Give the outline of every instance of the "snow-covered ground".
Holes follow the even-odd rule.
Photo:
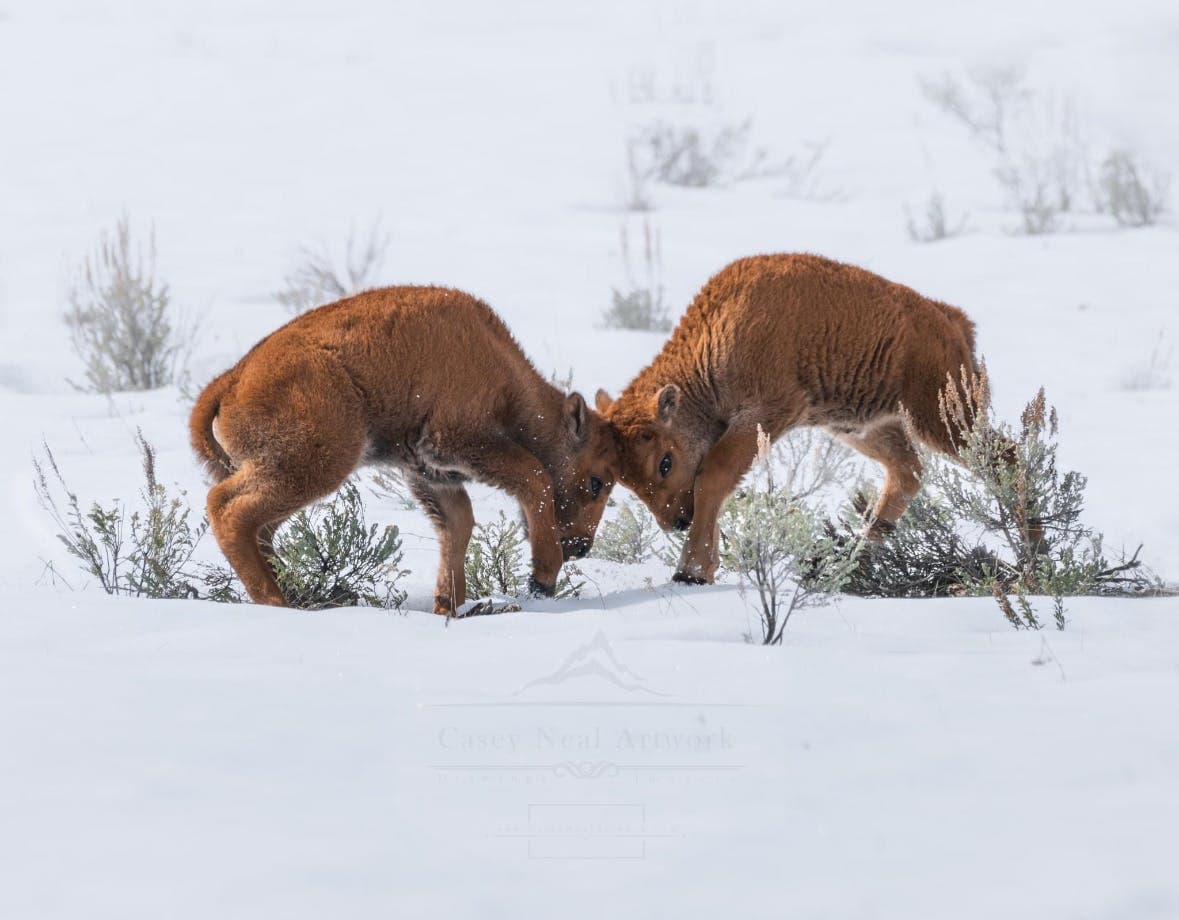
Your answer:
[[[1018,63],[1043,99],[1073,100],[1093,154],[1124,145],[1179,178],[1179,10],[1174,3],[729,3],[158,3],[0,0],[0,489],[9,524],[0,533],[0,917],[615,916],[1171,918],[1179,915],[1179,600],[1070,602],[1066,633],[1013,633],[989,600],[846,602],[792,619],[781,649],[746,644],[755,617],[733,584],[689,591],[668,585],[664,568],[585,564],[596,584],[578,601],[525,603],[524,612],[449,624],[427,614],[437,547],[422,516],[374,500],[370,512],[406,533],[409,612],[304,612],[107,598],[70,566],[31,490],[31,458],[44,438],[82,499],[132,498],[140,486],[134,430],[159,447],[161,475],[200,503],[204,488],[185,441],[186,399],[175,389],[102,398],[70,389],[81,370],[60,320],[73,271],[123,211],[140,234],[154,221],[161,277],[199,325],[189,366],[199,386],[287,316],[273,298],[300,245],[341,242],[380,217],[392,240],[382,281],[451,283],[485,297],[501,312],[541,370],[616,392],[661,345],[661,335],[598,328],[613,286],[625,283],[619,227],[638,240],[645,219],[661,234],[665,292],[677,311],[725,261],[756,251],[809,250],[858,263],[966,309],[977,322],[1000,413],[1010,416],[1043,384],[1061,416],[1062,460],[1090,475],[1088,517],[1114,547],[1145,542],[1144,559],[1170,581],[1179,580],[1179,508],[1172,477],[1179,455],[1179,363],[1166,357],[1179,337],[1179,238],[1172,215],[1152,229],[1116,230],[1111,219],[1080,213],[1065,234],[1018,237],[981,147],[921,95],[918,79]],[[783,175],[699,191],[654,185],[649,215],[623,213],[627,126],[652,119],[752,122],[752,138],[780,160],[825,141],[814,198],[790,196]],[[972,232],[934,245],[912,243],[904,223],[937,190]],[[1123,381],[1148,363],[1161,333],[1162,386],[1132,391]],[[477,517],[508,506],[500,494],[475,489]]]

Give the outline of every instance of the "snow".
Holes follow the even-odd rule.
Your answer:
[[[1174,874],[1179,744],[1174,727],[1176,620],[1172,601],[1077,601],[1065,634],[1015,634],[999,620],[989,600],[886,604],[858,601],[792,622],[780,650],[742,644],[748,618],[730,588],[707,589],[683,601],[664,587],[608,599],[609,610],[477,618],[445,627],[431,616],[357,610],[310,616],[191,602],[139,602],[27,592],[15,596],[0,623],[5,666],[0,674],[4,829],[0,853],[9,881],[0,893],[4,916],[421,916],[599,916],[610,906],[625,916],[941,916],[1166,917],[1178,910]]]
[[[316,613],[105,597],[69,563],[31,490],[31,459],[45,439],[82,499],[133,498],[140,487],[134,430],[158,447],[161,478],[200,502],[204,487],[186,442],[186,399],[176,388],[102,398],[71,390],[80,373],[60,318],[73,270],[124,210],[139,234],[154,220],[161,275],[198,325],[190,366],[197,387],[287,317],[272,297],[300,244],[340,242],[379,217],[393,238],[384,281],[451,283],[484,297],[499,310],[543,372],[572,373],[578,389],[617,391],[658,350],[662,336],[597,328],[612,286],[625,280],[618,235],[625,220],[635,240],[645,218],[620,212],[625,126],[653,113],[679,119],[700,107],[627,103],[627,74],[649,67],[665,86],[710,60],[716,99],[708,117],[752,118],[755,141],[784,156],[826,139],[819,175],[834,201],[793,199],[774,178],[709,190],[653,189],[668,300],[678,309],[727,260],[758,251],[810,250],[860,264],[966,309],[976,322],[1001,413],[1012,417],[1041,384],[1061,414],[1062,460],[1090,476],[1088,517],[1113,546],[1145,544],[1144,559],[1170,581],[1179,579],[1179,505],[1174,498],[1179,389],[1125,390],[1121,381],[1179,333],[1179,241],[1172,221],[1133,232],[1084,215],[1067,234],[1015,237],[985,156],[921,97],[917,78],[1023,61],[1033,87],[1080,101],[1098,148],[1125,143],[1179,177],[1179,11],[1172,2],[934,4],[657,2],[588,4],[164,3],[0,2],[0,417],[0,493],[8,515],[0,546],[0,917],[620,916],[1165,918],[1179,916],[1179,600],[1070,600],[1066,632],[1015,633],[988,599],[842,602],[792,619],[781,649],[747,644],[756,617],[734,583],[696,590],[670,585],[665,567],[585,562],[592,584],[579,601],[524,601],[524,612],[445,623],[428,610],[438,547],[422,516],[374,499],[371,514],[404,530],[410,610]],[[904,222],[937,189],[973,232],[935,245],[911,243]],[[502,494],[474,490],[480,520],[510,506]]]

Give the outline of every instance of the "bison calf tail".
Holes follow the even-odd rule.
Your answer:
[[[220,409],[221,402],[230,385],[230,373],[228,372],[213,380],[197,397],[190,419],[190,436],[192,446],[199,460],[216,483],[224,480],[234,470],[231,459],[213,435],[213,423]]]

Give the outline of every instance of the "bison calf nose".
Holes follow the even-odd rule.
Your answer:
[[[674,526],[677,531],[685,531],[689,529],[692,521],[691,517],[682,515],[677,517],[674,523]]]
[[[563,552],[563,557],[565,561],[584,558],[588,553],[592,545],[592,539],[583,537],[575,537],[561,539],[561,544]]]

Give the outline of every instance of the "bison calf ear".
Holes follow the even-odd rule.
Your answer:
[[[565,399],[565,410],[568,423],[573,434],[580,439],[584,439],[587,429],[587,421],[586,417],[587,407],[583,398],[579,393],[573,392]]]
[[[670,424],[678,409],[680,398],[680,388],[674,384],[667,384],[659,391],[656,398],[656,416],[659,422],[664,425]]]
[[[614,401],[604,389],[598,389],[595,395],[595,405],[598,412],[604,414],[610,409]]]

